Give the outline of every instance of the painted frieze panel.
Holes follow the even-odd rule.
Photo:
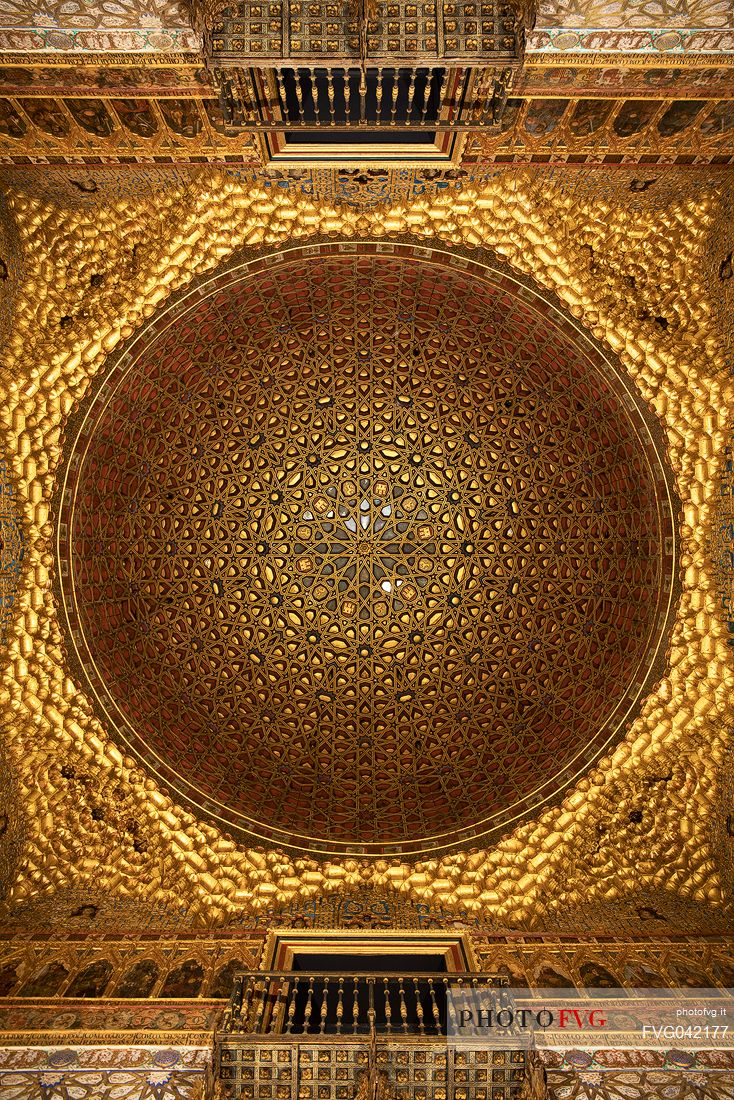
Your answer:
[[[463,161],[464,165],[513,159],[560,158],[569,162],[588,155],[595,163],[705,163],[707,159],[715,163],[727,162],[734,151],[734,102],[728,99],[707,101],[693,100],[642,99],[612,100],[608,98],[584,99],[558,98],[509,99],[499,134],[470,135],[465,147]]]
[[[0,94],[7,96],[63,96],[133,98],[215,97],[215,86],[211,73],[196,59],[183,64],[181,55],[160,55],[143,63],[134,57],[116,58],[113,64],[103,57],[88,59],[82,64],[69,64],[69,58],[45,57],[42,65],[27,54],[5,54],[0,65]],[[731,96],[734,67],[733,62],[715,64],[711,58],[682,58],[678,60],[659,58],[659,64],[599,64],[586,57],[570,55],[553,63],[542,63],[540,58],[529,57],[524,68],[515,76],[514,93],[525,98],[536,96],[607,97],[618,99],[634,95],[674,98],[690,97],[701,99]]]
[[[734,102],[730,99],[624,99],[555,97],[510,99],[499,131],[468,134],[462,160],[465,165],[513,161],[533,161],[613,163],[727,163],[734,154]],[[132,163],[152,157],[160,164],[203,161],[260,165],[258,138],[250,133],[227,137],[217,101],[208,99],[123,97],[117,98],[3,97],[0,101],[0,160],[9,163],[107,162]]]
[[[727,14],[729,10],[726,0],[542,0],[539,10],[537,25],[544,28],[549,26],[650,28],[659,27],[725,27],[729,25]]]
[[[204,1085],[210,1077],[211,1051],[206,1048],[167,1047],[154,1044],[150,1046],[112,1046],[50,1047],[45,1049],[0,1047],[0,1094],[4,1100],[194,1100],[204,1095]]]

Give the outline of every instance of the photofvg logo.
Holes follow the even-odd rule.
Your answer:
[[[449,985],[447,992],[447,1035],[451,1043],[475,1048],[516,1049],[543,1048],[561,1050],[576,1047],[628,1049],[665,1049],[673,1043],[688,1050],[734,1050],[734,991],[718,989],[641,989],[529,990],[525,988],[468,988],[459,982]]]
[[[496,988],[468,989],[459,985],[449,986],[447,1001],[447,1034],[451,1042],[477,1047],[526,1049],[553,1045],[538,1039],[561,1032],[566,1036],[563,1045],[576,1044],[583,1033],[597,1033],[607,1027],[606,1005],[592,1003],[576,995],[559,996],[559,990],[540,990],[533,993],[526,989],[510,988]]]

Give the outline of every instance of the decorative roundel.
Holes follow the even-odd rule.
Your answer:
[[[653,676],[661,674],[675,564],[669,483],[643,412],[620,375],[582,334],[540,296],[497,271],[408,246],[332,246],[285,252],[220,274],[166,308],[116,362],[83,412],[64,478],[59,529],[62,598],[79,667],[118,738],[188,806],[240,835],[315,853],[414,854],[469,843],[508,827],[563,791],[621,733]]]

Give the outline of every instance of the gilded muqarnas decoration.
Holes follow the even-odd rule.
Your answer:
[[[100,397],[83,416],[62,487],[60,572],[72,639],[91,686],[121,735],[154,771],[202,810],[256,835],[318,851],[426,851],[501,829],[555,795],[595,759],[628,719],[664,641],[675,569],[671,502],[656,449],[611,369],[542,302],[498,275],[422,261],[407,247],[397,256],[344,256],[327,247],[318,254],[284,256],[274,269],[234,272],[203,287],[204,301],[162,316],[105,379]]]
[[[701,182],[697,196],[679,202],[682,174],[667,169],[651,191],[633,196],[623,175],[577,172],[553,179],[543,170],[516,171],[462,192],[360,213],[264,190],[213,172],[190,184],[144,200],[127,199],[89,211],[68,209],[16,192],[11,199],[29,264],[2,375],[7,398],[2,413],[14,484],[23,505],[28,547],[4,671],[4,733],[28,813],[24,871],[13,886],[16,899],[66,884],[109,884],[111,889],[187,906],[198,921],[363,882],[399,888],[411,896],[537,924],[547,910],[621,896],[634,885],[719,904],[723,893],[709,837],[719,772],[726,767],[734,676],[724,625],[719,621],[707,544],[731,392],[715,310],[716,270],[731,232],[715,182]],[[137,812],[154,817],[164,845],[160,863],[128,864],[106,833],[79,825],[74,799],[51,779],[51,768],[77,742],[101,783],[128,768],[68,671],[50,585],[52,528],[48,521],[61,425],[109,354],[164,302],[168,294],[243,246],[274,246],[318,232],[343,236],[412,233],[459,248],[496,248],[517,270],[531,274],[614,351],[663,422],[685,516],[682,529],[684,580],[666,675],[645,702],[642,714],[602,769],[591,770],[559,809],[546,812],[494,848],[424,862],[292,859],[281,851],[241,847],[179,807],[150,781],[130,785]],[[663,800],[646,828],[598,842],[598,809],[613,783],[620,805],[637,806],[637,777],[663,753],[684,760],[688,783]],[[604,256],[603,274],[585,264],[581,244]],[[640,300],[655,296],[653,316],[641,318]],[[654,321],[657,314],[676,319],[665,331]],[[69,832],[83,844],[81,854],[67,844]],[[105,274],[101,285],[89,285],[94,272]],[[74,318],[71,328],[58,326],[65,315]]]

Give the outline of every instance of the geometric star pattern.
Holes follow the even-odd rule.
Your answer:
[[[561,790],[620,727],[644,680],[660,637],[669,532],[659,501],[660,481],[636,406],[600,356],[523,294],[414,257],[304,256],[199,298],[114,371],[92,403],[76,448],[69,554],[77,647],[97,695],[133,750],[203,810],[247,831],[302,847],[375,852],[441,845],[503,826]]]

